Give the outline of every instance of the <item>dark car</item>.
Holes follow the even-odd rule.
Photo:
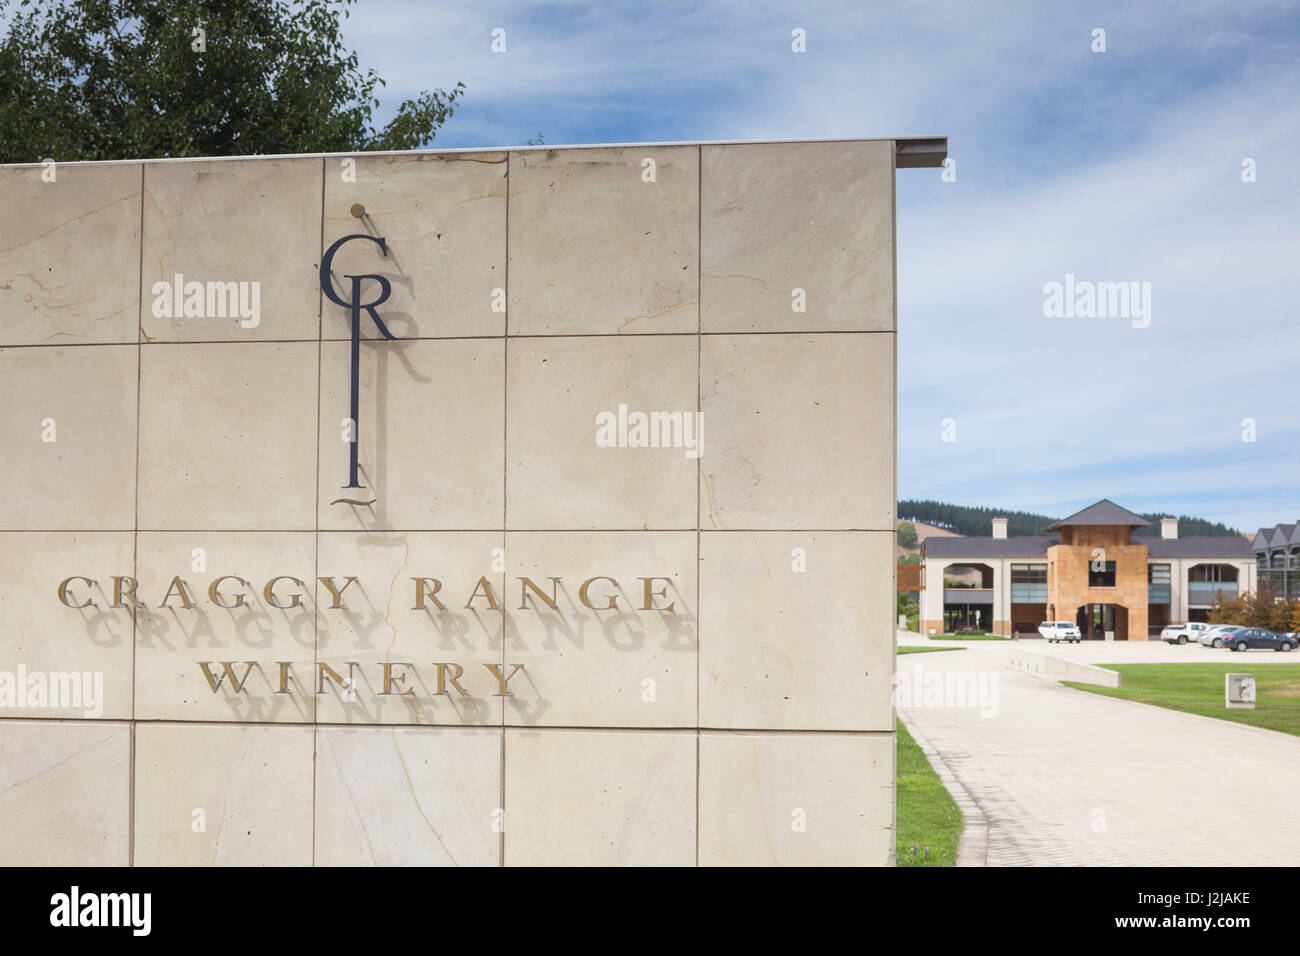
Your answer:
[[[1291,651],[1296,645],[1297,639],[1289,634],[1280,634],[1269,629],[1257,628],[1243,628],[1232,633],[1223,635],[1222,645],[1236,651],[1245,651],[1249,649],[1271,649],[1277,651]]]

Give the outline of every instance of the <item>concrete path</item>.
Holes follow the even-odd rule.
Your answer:
[[[975,708],[900,706],[899,717],[938,760],[937,767],[960,803],[970,802],[979,812],[966,815],[976,825],[958,852],[962,865],[1295,865],[1300,853],[1300,737],[1090,694],[1006,668],[1007,642],[967,642],[963,651],[899,656],[899,673],[983,674],[985,681],[997,680],[997,715],[984,717]],[[1022,645],[1092,663],[1135,662],[1163,652],[1165,661],[1188,650],[1201,659],[1201,650],[1189,646],[1083,645],[1058,648],[1036,640]],[[1300,662],[1300,653],[1202,651],[1211,660],[1229,661],[1245,672],[1275,663]],[[939,644],[900,633],[899,643]]]

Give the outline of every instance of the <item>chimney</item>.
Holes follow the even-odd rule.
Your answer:
[[[1178,519],[1174,517],[1165,517],[1161,519],[1161,538],[1168,540],[1174,540],[1178,538]]]
[[[992,537],[995,539],[1007,539],[1007,529],[1008,519],[1004,517],[997,517],[992,519]]]

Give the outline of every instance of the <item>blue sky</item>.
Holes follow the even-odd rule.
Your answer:
[[[1295,291],[1300,263],[1300,4],[1275,2],[973,3],[966,2],[690,3],[462,3],[360,0],[345,27],[345,40],[387,81],[380,118],[421,89],[467,84],[462,106],[434,143],[446,147],[520,145],[540,131],[548,144],[947,134],[958,178],[945,184],[936,170],[902,170],[898,174],[899,495],[1066,515],[1104,496],[1135,510],[1193,514],[1249,529],[1300,518],[1300,338]],[[1069,273],[1082,280],[1151,282],[1151,323],[1144,329],[1123,318],[1046,318],[1042,286]],[[806,30],[807,53],[790,52],[791,30]],[[494,28],[506,30],[506,54],[489,50]],[[1106,30],[1106,53],[1091,51],[1093,29]],[[1257,182],[1241,182],[1245,158],[1256,161]],[[942,420],[955,420],[956,441],[942,442]],[[1255,441],[1243,441],[1243,419],[1254,420]]]

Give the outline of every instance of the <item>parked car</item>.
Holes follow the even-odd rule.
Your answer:
[[[1160,636],[1163,641],[1170,643],[1185,644],[1192,640],[1198,640],[1202,634],[1213,625],[1202,622],[1189,622],[1180,624],[1170,624],[1162,629]]]
[[[1078,643],[1081,639],[1081,633],[1076,623],[1065,621],[1056,621],[1054,622],[1043,622],[1038,629],[1041,635],[1052,643],[1065,641]]]
[[[1202,645],[1220,648],[1224,646],[1224,638],[1238,631],[1245,629],[1244,626],[1219,624],[1213,625],[1197,639]]]
[[[1277,651],[1291,651],[1296,645],[1296,639],[1288,634],[1280,634],[1271,630],[1262,628],[1243,628],[1223,638],[1223,646],[1236,651],[1245,651],[1249,649],[1271,649]]]

